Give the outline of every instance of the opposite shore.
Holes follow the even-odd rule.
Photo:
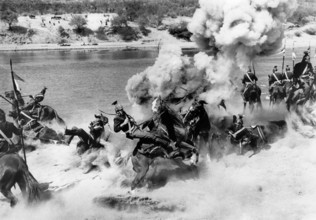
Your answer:
[[[160,41],[148,41],[150,42],[142,41],[137,41],[135,42],[117,42],[99,43],[96,45],[91,44],[73,43],[62,46],[58,44],[0,44],[0,51],[8,52],[21,51],[36,51],[55,50],[59,51],[78,50],[139,50],[137,49],[144,50],[155,50],[155,49],[159,50],[160,47],[165,44],[168,44],[168,42],[161,43]],[[290,38],[286,38],[286,47],[288,51],[294,44],[294,48],[304,47],[308,47],[310,46],[314,48],[316,47],[316,39],[296,38],[297,39]],[[186,50],[193,50],[198,49],[197,45],[193,42],[180,42],[180,41],[176,43],[183,49]],[[171,42],[174,44],[176,42]]]

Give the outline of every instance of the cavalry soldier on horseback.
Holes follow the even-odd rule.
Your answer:
[[[294,84],[291,89],[287,100],[287,106],[288,110],[290,109],[290,105],[295,104],[302,104],[306,102],[310,97],[313,92],[313,86],[315,82],[315,74],[312,65],[310,61],[310,56],[308,51],[305,51],[301,62],[296,64],[294,67],[293,82]]]
[[[286,65],[286,68],[284,73],[283,74],[283,81],[292,81],[293,77],[293,73],[292,73],[290,68],[289,65]]]
[[[228,128],[228,132],[232,138],[231,141],[233,143],[239,143],[243,146],[253,143],[251,147],[256,148],[256,140],[259,138],[251,132],[246,128],[244,126],[243,121],[243,117],[242,115],[238,115],[238,119],[236,115],[234,115],[233,118],[233,124]]]
[[[284,84],[283,80],[285,79],[284,73],[283,75],[282,73],[277,71],[277,66],[274,66],[273,71],[274,72],[270,75],[268,75],[269,79],[269,92],[271,97],[273,89],[273,88],[277,86],[283,86]]]
[[[96,120],[92,121],[89,126],[89,131],[90,135],[85,131],[83,129],[74,127],[71,129],[65,129],[65,133],[63,134],[67,135],[66,138],[65,142],[69,145],[74,137],[74,136],[78,136],[81,140],[85,144],[87,149],[84,150],[86,150],[89,148],[100,148],[104,146],[100,143],[100,139],[102,134],[104,130],[104,126],[108,123],[108,118],[102,115],[102,114],[100,115],[95,115]],[[78,153],[82,153],[84,152],[80,152]]]
[[[13,134],[18,135],[20,134],[20,130],[12,123],[11,122],[7,122],[6,119],[5,113],[1,108],[0,111],[0,153],[7,153],[14,145],[14,144],[11,139],[13,136]]]
[[[258,79],[254,73],[252,71],[250,66],[249,65],[248,70],[246,74],[244,74],[242,81],[243,86],[241,90],[241,94],[244,100],[246,100],[245,95],[249,89],[251,85],[255,85],[258,80]]]
[[[126,135],[127,138],[132,139],[140,139],[133,152],[134,156],[140,148],[141,148],[142,144],[154,144],[163,148],[167,158],[173,158],[177,156],[180,156],[180,152],[175,151],[175,144],[168,137],[161,135],[153,129],[152,122],[148,121],[142,125],[142,129],[138,126],[133,118],[125,112],[122,106],[118,104],[115,104],[115,109],[116,115],[114,119],[114,131],[117,132],[123,131]],[[150,131],[142,130],[146,127],[150,128]]]
[[[31,99],[29,103],[20,110],[25,111],[26,111],[33,117],[38,118],[40,113],[40,106],[41,108],[40,101],[41,103],[44,99],[44,96],[46,92],[47,88],[45,87],[41,90],[42,91],[34,96],[36,97],[32,97],[31,95]]]

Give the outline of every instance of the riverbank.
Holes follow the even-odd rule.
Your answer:
[[[145,40],[140,42],[121,42],[99,43],[96,45],[75,43],[71,44],[67,44],[63,46],[56,44],[30,44],[16,45],[10,44],[4,45],[0,45],[0,51],[31,51],[52,50],[64,50],[62,51],[69,50],[137,50],[139,49],[144,50],[148,49],[152,50],[156,49],[158,50],[161,46],[167,42],[163,43],[159,41],[146,42]],[[184,49],[196,49],[197,47],[194,42],[179,42],[179,46]]]

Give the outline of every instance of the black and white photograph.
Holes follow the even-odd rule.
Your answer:
[[[316,0],[14,0],[0,0],[0,220],[242,220],[316,220],[316,91]]]

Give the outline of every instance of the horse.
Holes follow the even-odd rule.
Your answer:
[[[190,167],[194,166],[197,162],[198,158],[198,152],[196,148],[193,144],[189,137],[187,128],[183,122],[181,117],[164,103],[161,99],[155,99],[153,102],[153,109],[157,110],[156,116],[154,119],[157,132],[162,132],[166,134],[170,139],[181,143],[179,147],[179,150],[183,158],[169,158],[178,164],[178,166],[183,167]],[[132,157],[133,170],[137,173],[133,181],[131,186],[132,190],[136,188],[144,179],[148,171],[151,164],[159,157],[165,157],[166,153],[162,147],[156,146],[153,144],[144,144],[141,142],[139,142],[134,151]],[[185,159],[190,161],[188,165],[184,164]],[[133,129],[140,129],[138,125]]]
[[[38,116],[39,114],[38,120],[41,122],[50,122],[55,119],[57,123],[63,127],[67,126],[66,125],[64,121],[57,113],[53,108],[47,105],[41,105],[38,110],[39,112]],[[4,96],[12,101],[12,103],[16,103],[17,101],[14,94],[14,91],[6,91]],[[18,98],[19,106],[23,108],[24,102],[24,101],[21,95],[19,95]],[[12,108],[13,111],[16,111],[16,105],[13,105]],[[22,103],[23,105],[21,105]]]
[[[35,119],[32,118],[23,112],[19,115],[18,116],[16,112],[10,112],[10,116],[14,119],[16,125],[21,125],[23,129],[23,136],[25,136],[30,139],[36,140],[40,140],[43,143],[56,143],[60,144],[65,143],[64,138],[65,138],[63,134],[59,133],[57,133],[54,129],[50,128],[45,125],[41,124],[40,122]]]
[[[293,72],[287,71],[288,72],[284,72],[284,77],[286,78],[282,80],[283,84],[284,84],[284,88],[286,95],[286,97],[289,93],[289,91],[293,84],[293,74],[294,76]]]
[[[262,149],[270,149],[270,144],[274,142],[278,138],[283,136],[287,129],[286,122],[282,120],[278,121],[269,121],[264,123],[260,123],[256,125],[248,127],[244,127],[246,128],[234,138],[228,131],[231,126],[233,120],[228,115],[223,117],[212,120],[212,134],[210,139],[212,146],[217,146],[217,156],[221,157],[225,154],[237,151],[238,154],[243,154],[249,150],[253,150],[253,154],[251,156],[257,153]],[[239,139],[244,135],[248,135],[246,134],[251,134],[251,138],[245,140]]]
[[[71,129],[65,129],[65,132],[66,138],[65,142],[69,145],[72,140],[74,136],[78,136],[80,140],[77,144],[77,152],[80,156],[90,148],[101,148],[105,147],[96,140],[98,140],[103,137],[106,141],[108,137],[104,137],[105,131],[104,126],[109,123],[108,122],[108,118],[101,114],[99,115],[95,115],[96,120],[90,123],[90,134],[89,134],[84,130],[80,128],[74,127]]]
[[[26,164],[22,158],[17,154],[5,154],[0,157],[0,190],[3,195],[10,200],[11,207],[13,207],[18,201],[11,191],[11,188],[17,183],[22,193],[22,196],[26,198],[29,203],[31,203],[43,199],[45,195],[44,191],[48,189],[48,184],[44,183],[39,183],[30,172]]]
[[[286,98],[286,91],[284,85],[280,84],[276,84],[271,86],[269,92],[270,90],[270,105],[279,104]]]
[[[249,106],[251,113],[254,109],[256,103],[257,105],[257,107],[262,108],[261,97],[261,90],[256,84],[250,83],[252,84],[248,84],[243,94],[244,98],[244,113],[246,109],[247,101],[249,104]]]
[[[194,102],[185,115],[184,114],[183,123],[189,128],[189,132],[190,140],[198,146],[200,147],[202,146],[206,146],[206,147],[209,151],[211,154],[210,143],[209,145],[210,132],[211,126],[209,117],[204,107],[205,101],[201,101],[197,102]]]

